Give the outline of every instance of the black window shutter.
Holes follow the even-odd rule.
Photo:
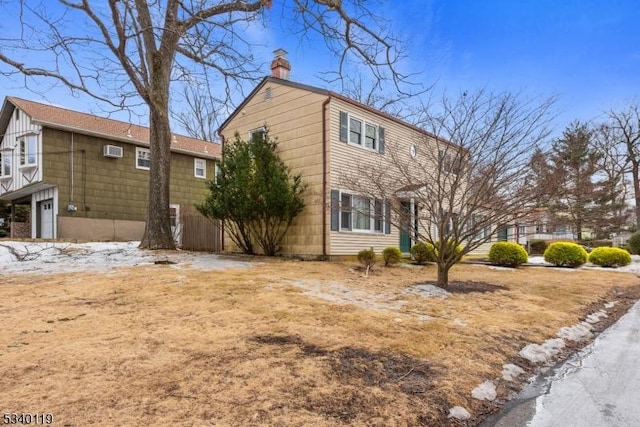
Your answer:
[[[348,115],[346,112],[340,111],[340,141],[347,142],[348,140]]]
[[[330,226],[331,231],[339,231],[339,217],[340,213],[339,204],[339,190],[331,190],[331,228]]]
[[[391,216],[391,206],[389,201],[385,201],[385,234],[390,234],[391,232],[391,222],[390,224]]]
[[[379,141],[378,146],[378,150],[380,154],[384,154],[385,152],[385,130],[383,127],[379,127],[378,132]]]

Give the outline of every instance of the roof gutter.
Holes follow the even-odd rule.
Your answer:
[[[330,93],[326,100],[322,104],[322,203],[323,207],[322,210],[323,214],[322,223],[322,253],[323,257],[327,257],[327,125],[326,114],[327,106],[331,100],[331,95]]]

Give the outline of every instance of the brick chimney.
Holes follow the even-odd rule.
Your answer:
[[[271,64],[272,76],[280,79],[289,80],[289,75],[291,70],[291,66],[289,62],[286,58],[287,52],[281,48],[274,51],[274,59]]]

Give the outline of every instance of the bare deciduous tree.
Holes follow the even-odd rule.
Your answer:
[[[632,102],[624,111],[609,111],[609,123],[605,125],[609,134],[609,139],[614,145],[619,144],[625,157],[627,167],[625,172],[630,173],[633,186],[633,191],[635,203],[635,219],[636,229],[640,231],[640,105],[636,102]]]
[[[224,108],[226,100],[219,99],[208,91],[208,86],[204,88],[188,86],[184,87],[182,95],[184,100],[185,107],[177,111],[172,111],[171,116],[190,136],[199,139],[210,142],[218,142],[218,138],[216,135],[217,129],[222,119],[226,116]]]
[[[617,131],[608,125],[600,125],[595,128],[592,143],[594,148],[599,154],[598,170],[603,176],[601,192],[598,202],[601,212],[599,219],[596,224],[596,234],[598,238],[608,239],[612,233],[618,232],[628,224],[630,213],[630,207],[627,202],[630,195],[630,183],[628,179],[628,174],[630,170],[630,160],[626,153],[627,148],[621,141]]]
[[[27,85],[35,86],[44,78],[66,85],[74,92],[86,93],[117,108],[125,108],[141,101],[149,112],[151,164],[147,221],[141,247],[153,249],[174,248],[169,213],[170,152],[170,108],[172,82],[181,81],[190,85],[195,77],[204,76],[220,87],[216,91],[223,100],[232,93],[243,79],[255,79],[260,73],[260,67],[251,51],[252,43],[244,35],[263,17],[272,0],[171,0],[152,2],[140,0],[110,0],[100,3],[83,0],[62,0],[45,4],[37,0],[21,0],[13,3],[0,3],[6,10],[3,16],[16,16],[20,23],[19,34],[0,34],[0,64],[6,65],[0,71],[4,76],[23,75]],[[374,80],[389,79],[399,88],[408,77],[397,72],[396,64],[403,56],[397,40],[388,30],[389,26],[370,11],[365,1],[315,0],[289,0],[281,7],[292,7],[295,17],[291,25],[303,38],[312,33],[320,34],[330,51],[339,56],[337,75],[341,77],[350,60],[367,65]]]
[[[387,200],[391,223],[421,241],[425,241],[435,246],[439,285],[446,286],[449,281],[449,269],[465,255],[489,240],[499,227],[513,222],[527,215],[537,195],[529,189],[527,178],[531,153],[548,135],[548,127],[553,100],[526,100],[515,94],[501,94],[479,91],[473,94],[464,93],[455,99],[445,97],[436,105],[425,105],[417,114],[420,127],[428,131],[413,142],[415,156],[410,155],[406,140],[399,141],[388,131],[385,156],[376,156],[375,160],[355,162],[351,171],[344,172],[341,179],[343,186],[367,197]],[[407,211],[408,202],[418,209]]]

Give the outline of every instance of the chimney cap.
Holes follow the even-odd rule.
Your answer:
[[[281,58],[285,58],[288,52],[284,49],[283,48],[279,48],[273,51],[273,52],[276,58],[283,57]]]

